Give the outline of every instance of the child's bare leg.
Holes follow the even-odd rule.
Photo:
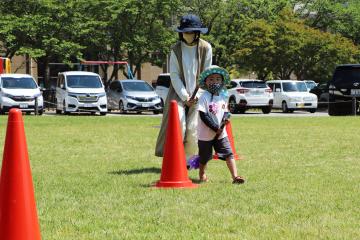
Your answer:
[[[228,167],[230,171],[233,181],[234,184],[243,184],[245,181],[245,179],[237,174],[237,169],[235,161],[233,157],[228,157],[226,161]]]
[[[229,157],[226,159],[226,163],[229,170],[231,174],[232,178],[233,179],[234,179],[238,176],[237,173],[237,169],[235,161],[233,157]]]
[[[207,175],[206,177],[205,171],[207,164],[201,164],[200,162],[199,167],[199,177],[200,181],[207,182],[208,180]]]

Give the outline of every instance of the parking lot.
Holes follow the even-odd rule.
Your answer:
[[[270,113],[268,114],[264,114],[260,111],[254,110],[250,110],[243,114],[232,114],[232,117],[287,117],[329,117],[327,110],[321,110],[317,111],[314,113],[310,113],[306,111],[295,111],[292,113],[283,113],[279,110],[274,110]],[[105,117],[158,117],[162,117],[162,114],[154,114],[151,112],[144,112],[140,114],[130,112],[125,114],[122,114],[118,111],[113,111],[108,113]],[[51,116],[56,116],[56,114],[54,110],[46,110],[44,114],[44,115]],[[69,116],[80,116],[78,115],[87,116],[91,116],[91,114],[87,113],[74,113]],[[97,116],[101,117],[97,114],[96,116]]]

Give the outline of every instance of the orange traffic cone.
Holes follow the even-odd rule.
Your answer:
[[[156,187],[163,188],[193,188],[198,186],[197,184],[193,184],[191,180],[188,177],[188,172],[186,166],[186,160],[180,125],[177,103],[173,100],[170,104],[168,124],[166,132],[166,136],[164,149],[164,153],[162,165],[161,177],[159,181],[155,184]]]
[[[232,133],[231,122],[229,121],[226,125],[226,129],[228,136],[229,141],[233,152],[234,158],[236,160],[237,160],[244,159],[236,153],[236,151],[234,141],[233,135]],[[215,151],[215,155],[214,153],[213,159],[218,159],[218,156],[216,152]]]
[[[22,116],[22,112],[18,109],[11,109],[9,113],[7,129],[3,157],[0,181],[0,239],[9,240],[41,240],[33,188],[31,172],[28,156],[25,134]]]

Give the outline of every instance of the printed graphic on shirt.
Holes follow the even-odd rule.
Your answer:
[[[198,109],[204,113],[208,113],[212,120],[219,125],[220,125],[223,116],[225,111],[227,111],[226,107],[226,103],[224,99],[222,97],[213,95],[211,94],[207,91],[205,91],[201,96],[199,100],[199,104]],[[213,130],[208,127],[200,118],[199,120],[198,135],[198,139],[201,140],[208,141],[213,139],[216,134]],[[227,136],[226,131],[222,131],[224,132],[219,136],[219,139],[223,138],[223,137]]]

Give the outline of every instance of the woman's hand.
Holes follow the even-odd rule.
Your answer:
[[[188,98],[185,102],[185,105],[189,107],[193,106],[194,105],[198,102],[198,98],[197,97],[193,99]]]

